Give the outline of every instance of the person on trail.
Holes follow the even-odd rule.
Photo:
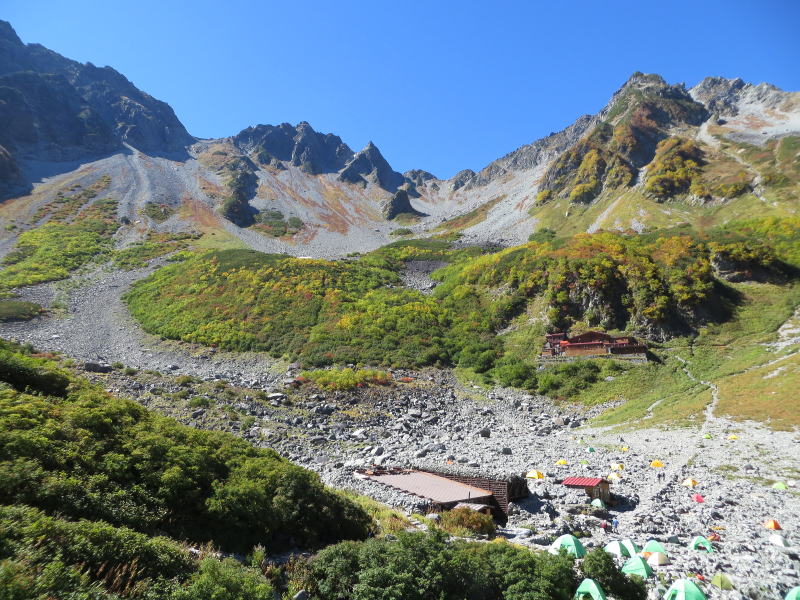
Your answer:
[[[603,520],[600,525],[600,526],[604,533],[608,533],[607,528],[608,530],[608,523],[604,520]]]
[[[617,531],[619,523],[618,519],[615,517],[612,521],[611,526],[612,524],[612,529],[615,533]]]

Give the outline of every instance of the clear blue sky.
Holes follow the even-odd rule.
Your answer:
[[[309,121],[316,130],[336,133],[356,151],[372,139],[396,169],[423,168],[445,178],[464,168],[480,169],[495,158],[573,122],[579,115],[598,111],[634,70],[659,73],[669,81],[693,85],[706,75],[737,76],[755,83],[766,81],[788,90],[800,90],[800,2],[794,0],[747,2],[737,0],[647,1],[497,1],[335,0],[301,1],[137,0],[130,2],[91,0],[3,0],[0,17],[10,21],[24,42],[38,42],[75,60],[114,67],[142,89],[170,104],[191,133],[204,138],[231,135],[251,124]]]

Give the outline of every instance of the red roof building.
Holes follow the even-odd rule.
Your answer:
[[[562,480],[562,485],[571,488],[583,488],[590,498],[599,498],[605,502],[610,502],[611,498],[610,489],[610,482],[602,478],[578,477],[569,477]]]
[[[630,354],[642,354],[646,353],[647,348],[631,336],[619,337],[614,337],[603,332],[589,331],[570,338],[564,333],[547,334],[545,343],[541,353],[542,357],[584,357]]]

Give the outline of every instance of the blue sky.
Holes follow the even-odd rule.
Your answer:
[[[519,146],[566,126],[581,114],[596,112],[633,71],[658,72],[670,82],[694,84],[707,75],[736,76],[755,83],[766,81],[788,90],[800,90],[800,2],[767,0],[759,2],[696,0],[691,2],[511,1],[282,1],[138,0],[124,3],[95,0],[3,0],[0,17],[10,21],[24,42],[37,42],[76,60],[115,67],[143,90],[169,103],[192,134],[202,137],[228,136],[251,124],[309,121],[316,130],[336,133],[356,151],[372,139],[396,169],[423,168],[445,178],[464,168],[478,169]]]

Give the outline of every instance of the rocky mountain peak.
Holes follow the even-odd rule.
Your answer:
[[[707,77],[690,90],[691,97],[697,101],[702,103],[712,112],[721,115],[732,116],[738,114],[745,107],[752,110],[754,106],[760,105],[766,108],[775,108],[779,106],[792,96],[797,94],[786,92],[771,84],[763,83],[755,85],[745,82],[739,78]]]
[[[12,43],[16,45],[22,45],[22,42],[9,22],[0,19],[0,41],[6,41]]]
[[[353,157],[339,174],[338,180],[365,186],[369,183],[375,184],[388,191],[394,192],[405,183],[404,177],[399,173],[393,170],[374,143],[370,141],[366,147],[357,153]]]
[[[275,160],[287,162],[302,169],[311,174],[331,173],[340,171],[353,156],[353,152],[337,135],[318,133],[308,122],[302,121],[295,126],[285,123],[277,126],[269,125],[257,125],[243,130],[233,138],[234,143],[246,153],[258,153],[260,162],[265,163]]]
[[[49,160],[71,160],[120,150],[125,142],[151,154],[180,154],[193,140],[168,105],[139,90],[121,74],[109,67],[98,68],[90,63],[82,64],[64,57],[37,44],[23,44],[8,22],[0,22],[0,124],[0,143],[16,155]]]

